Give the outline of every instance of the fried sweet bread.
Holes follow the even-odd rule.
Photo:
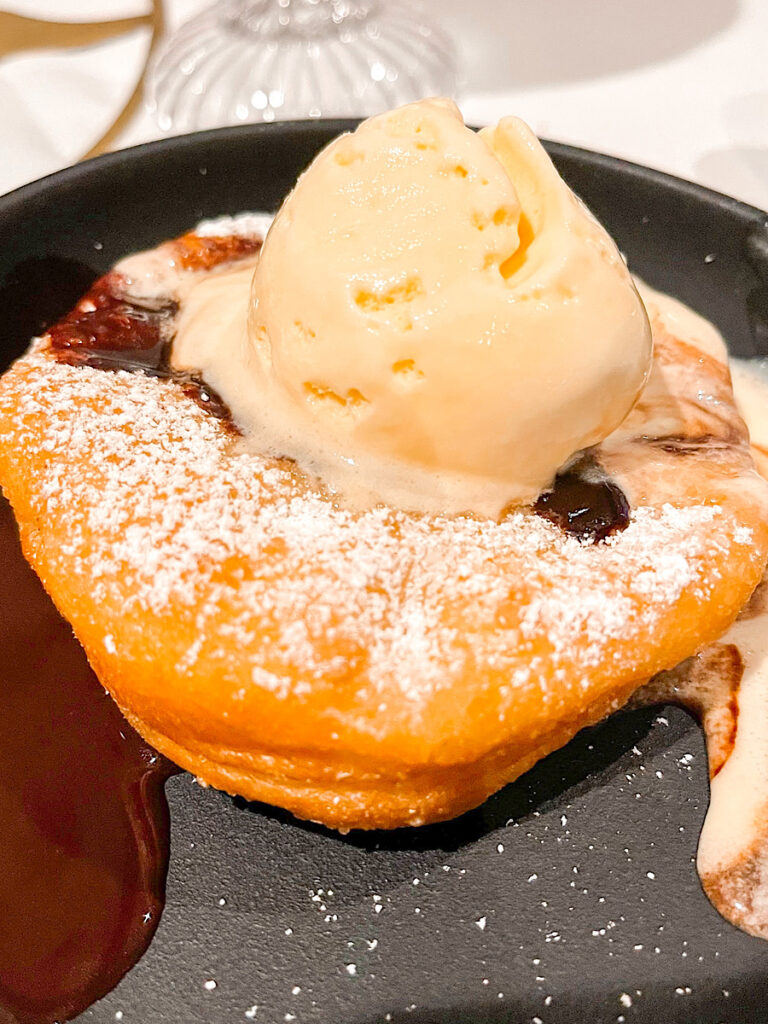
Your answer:
[[[656,352],[650,385],[621,429],[564,473],[534,507],[509,510],[501,519],[409,513],[392,507],[351,508],[290,461],[249,451],[223,409],[199,382],[177,379],[148,355],[170,344],[185,302],[185,289],[173,288],[140,322],[161,325],[143,338],[140,358],[114,342],[139,305],[114,274],[69,316],[67,330],[52,328],[0,380],[0,482],[16,514],[25,554],[80,640],[99,677],[131,723],[157,749],[211,785],[337,828],[386,828],[444,820],[471,808],[573,736],[626,702],[637,686],[723,634],[760,580],[768,551],[768,489],[754,471],[746,430],[733,404],[725,357],[698,337],[676,336],[661,314],[652,314]],[[188,236],[180,274],[242,274],[254,252],[199,243]],[[97,296],[124,288],[112,304]],[[100,335],[87,317],[100,310]]]

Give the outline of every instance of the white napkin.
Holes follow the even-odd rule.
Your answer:
[[[130,95],[140,75],[150,39],[150,29],[143,26],[124,35],[91,46],[69,49],[29,50],[0,59],[0,194],[76,161],[97,141],[112,124]],[[145,14],[151,9],[146,0],[0,0],[0,7],[22,15],[59,21],[105,21]]]

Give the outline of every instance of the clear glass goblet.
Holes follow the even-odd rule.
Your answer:
[[[161,45],[149,78],[148,101],[162,131],[178,133],[235,123],[309,117],[369,115],[427,95],[454,95],[456,88],[456,63],[453,45],[447,35],[425,17],[420,4],[405,0],[219,0],[180,27]]]

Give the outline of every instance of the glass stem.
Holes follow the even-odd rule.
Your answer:
[[[276,38],[286,33],[303,35],[310,38],[320,36],[330,30],[336,30],[346,22],[362,22],[378,5],[378,0],[237,0],[230,4],[225,16],[231,24],[248,33],[258,33],[262,39]]]

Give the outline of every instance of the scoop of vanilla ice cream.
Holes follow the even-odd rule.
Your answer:
[[[415,509],[495,515],[507,504],[529,502],[551,484],[556,472],[576,451],[600,441],[624,419],[645,381],[651,358],[651,334],[644,308],[615,243],[561,179],[535,136],[521,121],[509,117],[477,134],[465,127],[455,104],[434,98],[366,120],[354,133],[341,136],[319,154],[281,207],[266,239],[252,282],[248,343],[230,391],[213,375],[238,420],[259,447],[292,456],[340,492]]]

